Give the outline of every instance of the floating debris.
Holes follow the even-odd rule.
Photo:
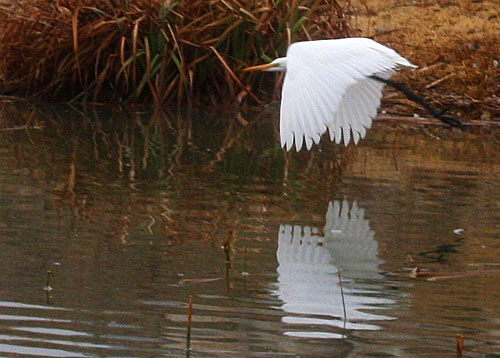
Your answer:
[[[448,271],[449,272],[443,271],[422,271],[420,267],[416,267],[411,270],[410,277],[415,278],[424,278],[428,281],[435,281],[449,279],[462,278],[475,276],[482,275],[496,274],[500,274],[500,270],[483,270],[458,272]]]
[[[189,284],[197,284],[211,282],[221,280],[223,279],[221,278],[217,277],[219,278],[215,278],[197,279],[182,279],[178,281],[179,286],[180,285]]]

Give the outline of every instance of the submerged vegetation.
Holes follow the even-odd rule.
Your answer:
[[[339,37],[349,35],[349,22],[344,8],[335,0],[298,0],[290,1],[268,0],[215,0],[175,1],[153,0],[36,0],[14,2],[9,6],[0,6],[0,23],[3,28],[0,38],[0,93],[57,99],[85,101],[124,100],[153,100],[157,104],[198,100],[208,94],[211,102],[220,103],[220,97],[235,99],[248,93],[251,83],[243,84],[234,72],[247,65],[262,61],[261,55],[272,57],[284,54],[289,43],[298,40]]]

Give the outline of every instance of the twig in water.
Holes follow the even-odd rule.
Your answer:
[[[340,268],[338,268],[338,272],[339,282],[341,293],[343,307],[344,321],[344,327],[345,327],[347,320],[347,315],[345,301],[343,289],[343,285],[341,276],[341,272]]]
[[[459,271],[455,272],[447,272],[439,271],[441,272],[431,271],[422,271],[419,267],[415,267],[410,273],[410,278],[424,278],[428,281],[438,281],[452,279],[457,279],[482,275],[500,275],[500,270],[497,269],[487,270]]]

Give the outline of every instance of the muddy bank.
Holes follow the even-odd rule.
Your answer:
[[[498,1],[487,0],[481,1],[423,1],[399,0],[359,0],[354,2],[353,29],[358,35],[371,37],[394,48],[420,68],[399,75],[399,79],[405,82],[437,106],[451,107],[456,115],[471,120],[500,120],[500,15]],[[418,109],[399,95],[389,93],[385,98],[385,105],[389,108],[405,108],[419,113]]]

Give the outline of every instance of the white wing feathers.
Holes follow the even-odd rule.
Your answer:
[[[294,142],[297,151],[301,149],[304,141],[307,149],[311,148],[313,142],[318,143],[321,136],[328,130],[332,141],[339,143],[343,137],[344,145],[349,144],[351,137],[356,144],[364,137],[379,107],[383,84],[368,77],[374,75],[388,79],[399,66],[416,67],[399,55],[395,51],[366,38],[350,38],[348,39],[301,42],[293,44],[287,50],[286,73],[282,92],[280,126],[281,145],[290,151]]]

